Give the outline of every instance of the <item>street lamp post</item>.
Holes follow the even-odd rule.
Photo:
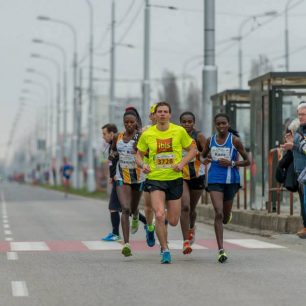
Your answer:
[[[275,11],[269,11],[262,14],[254,15],[248,17],[243,20],[240,25],[238,31],[238,36],[233,38],[233,39],[238,41],[238,85],[241,90],[243,87],[243,60],[242,41],[243,38],[242,31],[245,25],[247,25],[250,21],[255,20],[259,17],[275,16],[278,13]]]
[[[148,113],[150,102],[150,4],[149,0],[145,0],[144,17],[144,68],[143,85],[142,83],[143,99],[142,118],[147,118],[146,114]],[[145,121],[144,124],[146,123]]]
[[[60,51],[63,61],[63,144],[64,152],[63,156],[67,156],[68,152],[67,143],[67,58],[66,53],[64,49],[61,45],[51,42],[46,41],[39,39],[33,39],[33,42],[50,46]]]
[[[38,54],[31,54],[31,57],[38,59],[46,60],[47,61],[54,65],[57,75],[57,94],[56,115],[56,144],[57,142],[56,151],[56,163],[58,175],[57,176],[57,180],[56,184],[60,186],[60,177],[59,177],[62,153],[61,151],[60,140],[60,73],[60,64],[55,60],[49,57]]]
[[[71,32],[73,37],[73,45],[74,50],[73,59],[73,121],[72,150],[72,163],[76,169],[72,175],[72,182],[74,187],[79,189],[80,187],[78,177],[79,170],[78,157],[78,150],[77,146],[78,140],[78,127],[81,123],[77,119],[81,116],[77,113],[78,109],[77,104],[78,103],[77,96],[78,98],[77,76],[78,62],[77,39],[77,32],[74,26],[67,22],[66,21],[48,17],[46,16],[38,16],[37,19],[43,21],[48,21],[66,26]]]
[[[88,157],[87,155],[88,160],[87,181],[87,188],[90,193],[96,190],[95,178],[93,154],[93,126],[94,122],[93,117],[93,44],[94,40],[93,33],[93,7],[90,0],[86,0],[89,8],[90,26],[90,31],[89,54],[89,83],[88,92],[89,96],[88,117]]]

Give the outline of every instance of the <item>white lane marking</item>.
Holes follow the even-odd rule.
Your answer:
[[[44,242],[11,242],[10,245],[12,251],[48,251],[50,250],[46,243]]]
[[[117,242],[113,242],[95,241],[82,241],[82,242],[88,249],[93,250],[121,250],[122,246],[122,245]]]
[[[15,297],[22,297],[29,296],[29,294],[26,283],[25,281],[13,281],[11,282],[12,290],[12,295]]]
[[[169,240],[169,241],[168,245],[170,250],[172,249],[173,250],[181,250],[183,247],[183,241],[181,240]],[[206,247],[199,245],[195,243],[192,245],[192,249],[196,249],[200,250],[207,249]]]
[[[11,237],[5,237],[5,241],[13,241],[13,238]]]
[[[247,248],[254,249],[261,249],[286,248],[286,247],[258,240],[254,239],[225,239],[224,241]]]
[[[3,226],[3,227],[7,229],[11,227],[10,226],[8,223],[4,223]]]
[[[15,252],[7,252],[7,260],[18,260],[18,254]]]
[[[4,231],[5,235],[12,235],[12,234],[11,230],[6,230]]]

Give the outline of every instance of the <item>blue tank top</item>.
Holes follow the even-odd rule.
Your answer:
[[[227,159],[231,161],[237,161],[238,156],[238,152],[233,143],[233,134],[229,133],[227,138],[222,145],[218,144],[216,140],[216,135],[212,136],[210,143],[210,150],[212,161],[208,173],[208,184],[218,183],[223,184],[231,184],[235,183],[240,184],[240,176],[237,167],[224,167],[219,165],[218,159],[223,158]]]

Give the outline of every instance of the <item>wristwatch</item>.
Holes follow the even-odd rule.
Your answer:
[[[232,160],[231,165],[232,168],[236,166],[236,162],[234,160],[233,162]]]

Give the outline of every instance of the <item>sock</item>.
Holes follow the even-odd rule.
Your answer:
[[[145,216],[140,213],[139,214],[139,219],[142,223],[146,225],[147,224]]]
[[[149,225],[147,225],[147,227],[150,232],[154,231],[155,228],[153,224]]]
[[[115,235],[119,236],[119,230],[120,220],[120,216],[118,211],[114,212],[111,212],[111,221],[113,229],[112,233]]]

